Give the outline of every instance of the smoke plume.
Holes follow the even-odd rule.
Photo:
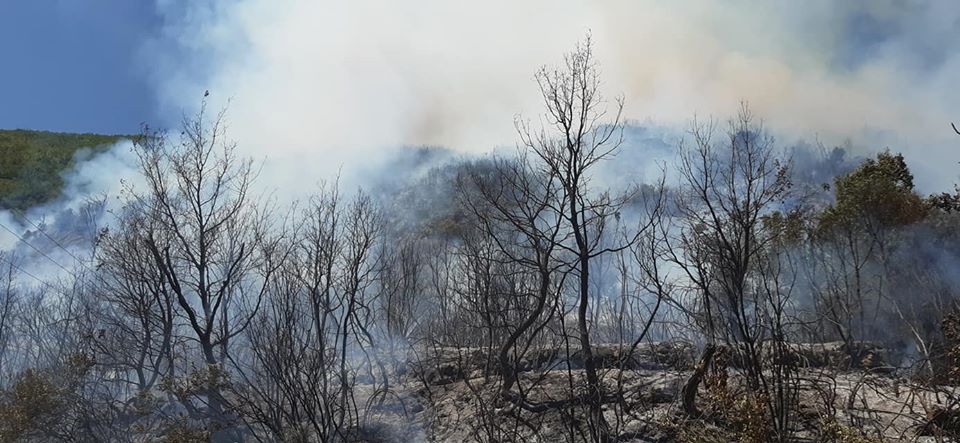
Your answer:
[[[440,145],[473,154],[515,144],[514,117],[536,118],[542,106],[532,76],[539,65],[556,63],[589,31],[593,36],[609,99],[624,94],[627,117],[682,129],[692,115],[730,116],[744,99],[783,142],[816,139],[831,147],[850,141],[868,153],[886,148],[904,152],[912,161],[922,190],[934,191],[956,181],[959,153],[949,123],[960,92],[949,85],[960,61],[950,43],[960,36],[957,10],[946,1],[804,2],[610,1],[556,0],[468,2],[363,0],[350,2],[241,0],[228,2],[158,0],[157,8],[167,22],[164,31],[144,47],[144,61],[165,111],[175,120],[183,109],[193,109],[206,89],[217,106],[230,102],[231,133],[254,158],[267,159],[264,180],[287,193],[342,170],[348,182],[354,168],[374,162],[386,151],[404,145]]]

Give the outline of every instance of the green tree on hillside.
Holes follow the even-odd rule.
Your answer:
[[[820,220],[821,228],[843,226],[863,228],[872,233],[876,230],[914,223],[922,219],[926,214],[928,206],[914,189],[913,176],[906,164],[902,155],[885,151],[878,154],[876,159],[868,159],[859,167],[851,173],[837,177],[835,181],[835,203],[824,211]]]

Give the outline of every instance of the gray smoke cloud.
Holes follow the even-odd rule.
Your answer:
[[[849,160],[886,148],[905,153],[923,193],[946,189],[958,179],[959,140],[949,127],[960,92],[950,84],[960,68],[960,56],[950,43],[960,37],[960,13],[945,1],[883,0],[868,2],[748,2],[585,0],[463,3],[432,0],[399,3],[385,0],[329,1],[285,0],[188,1],[157,0],[156,8],[166,21],[161,32],[144,45],[141,61],[167,116],[159,125],[175,129],[181,117],[195,110],[205,89],[212,91],[210,107],[228,106],[229,135],[240,142],[241,153],[265,162],[260,182],[278,195],[294,198],[314,190],[313,184],[340,176],[345,186],[393,184],[419,169],[417,151],[406,146],[442,146],[467,156],[502,149],[515,144],[514,118],[536,118],[542,107],[533,74],[540,65],[557,63],[588,31],[593,35],[608,98],[622,93],[627,103],[624,117],[640,123],[628,128],[620,160],[604,167],[610,185],[654,178],[660,170],[657,162],[668,162],[691,116],[730,116],[740,100],[747,100],[784,147],[815,143],[846,146]],[[75,170],[68,172],[63,198],[20,215],[0,211],[0,221],[22,236],[38,234],[33,221],[51,229],[78,212],[92,196],[104,195],[116,202],[122,177],[133,181],[138,174],[128,141],[96,156],[81,153]],[[0,250],[17,247],[16,235],[0,231]]]
[[[960,58],[951,43],[960,37],[958,9],[945,0],[883,0],[868,2],[812,2],[572,0],[493,1],[479,2],[359,0],[348,2],[296,0],[239,0],[230,2],[157,0],[167,26],[144,49],[145,61],[166,114],[177,118],[182,110],[195,108],[207,88],[218,107],[230,102],[231,133],[249,156],[267,161],[263,180],[283,191],[292,191],[311,181],[375,163],[391,148],[403,145],[441,145],[470,154],[515,144],[514,116],[535,117],[542,108],[532,76],[539,65],[557,63],[588,31],[592,33],[609,97],[624,94],[627,117],[681,129],[693,115],[731,116],[740,100],[747,100],[782,142],[817,139],[829,146],[848,142],[869,152],[887,148],[906,153],[924,191],[940,190],[956,180],[960,150],[949,126],[960,91],[950,86],[960,67]]]

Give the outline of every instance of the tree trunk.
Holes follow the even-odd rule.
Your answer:
[[[682,409],[687,416],[696,418],[700,416],[700,412],[696,406],[696,399],[698,388],[704,377],[710,365],[716,350],[716,345],[711,344],[706,346],[701,355],[698,363],[693,373],[685,384],[682,390]]]

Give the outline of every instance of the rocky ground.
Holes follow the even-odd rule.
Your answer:
[[[577,430],[586,410],[566,406],[538,411],[525,410],[497,400],[497,377],[485,377],[483,369],[488,362],[486,352],[479,349],[436,349],[429,359],[412,357],[405,370],[399,371],[389,390],[372,391],[372,385],[358,385],[368,415],[364,434],[368,441],[434,441],[439,442],[494,441],[557,442],[586,440]],[[790,425],[798,441],[938,441],[935,436],[958,420],[946,410],[948,395],[958,393],[955,387],[929,387],[913,380],[906,371],[887,366],[882,349],[865,345],[862,352],[847,352],[837,344],[794,346],[801,363],[795,377],[800,404]],[[601,375],[607,391],[623,393],[605,404],[604,414],[619,442],[677,441],[728,441],[732,438],[727,425],[717,426],[718,420],[690,420],[681,413],[680,393],[696,361],[696,350],[690,345],[675,343],[644,344],[630,356],[618,346],[601,346],[597,352],[603,367]],[[557,350],[537,349],[519,364],[524,368],[519,384],[533,404],[563,404],[583,388],[585,378],[576,354],[565,360]],[[739,380],[736,369],[731,368],[725,390],[733,395],[723,407],[731,411],[714,411],[714,415],[727,417],[727,413],[742,414],[743,401],[737,397]],[[714,394],[709,386],[701,386],[698,399],[708,411]],[[433,361],[428,366],[416,361]]]

